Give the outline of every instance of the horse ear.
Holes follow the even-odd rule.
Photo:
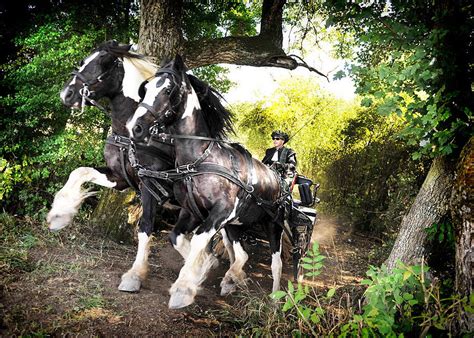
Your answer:
[[[138,90],[138,94],[141,100],[143,100],[146,92],[145,87],[148,82],[148,80],[144,80],[146,81],[143,81]]]
[[[174,59],[173,62],[173,67],[178,71],[186,72],[187,70],[185,65],[183,59],[180,54],[177,54]]]

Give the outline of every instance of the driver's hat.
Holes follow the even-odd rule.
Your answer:
[[[275,138],[280,138],[284,140],[284,143],[287,143],[289,139],[289,138],[288,134],[280,130],[274,130],[271,135],[272,139]]]

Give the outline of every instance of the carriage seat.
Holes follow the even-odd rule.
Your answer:
[[[311,187],[313,184],[312,180],[304,176],[298,174],[295,184],[298,185],[299,194],[300,194],[301,201],[294,200],[299,205],[308,207],[314,205],[314,201],[312,192],[311,191]]]

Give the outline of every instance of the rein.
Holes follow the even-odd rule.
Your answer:
[[[90,98],[91,91],[89,90],[87,85],[84,83],[82,88],[79,91],[80,96],[81,94],[82,100],[81,107],[81,111],[80,115],[84,114],[85,105],[86,101],[90,103],[92,105],[98,108],[104,112],[105,114],[111,118],[112,116],[111,112],[96,101]]]
[[[276,205],[280,205],[288,197],[289,193],[284,193],[275,201],[269,201],[263,199],[255,193],[254,188],[250,181],[245,184],[236,174],[226,167],[215,163],[203,162],[210,154],[215,143],[222,142],[230,144],[231,142],[217,139],[192,135],[185,135],[165,134],[163,133],[158,135],[163,139],[170,137],[176,138],[202,140],[205,141],[211,141],[208,147],[201,156],[191,163],[182,165],[170,170],[160,171],[154,171],[140,167],[138,170],[139,177],[150,177],[163,180],[167,180],[172,182],[185,181],[190,201],[190,205],[195,215],[202,220],[205,220],[198,208],[192,193],[192,177],[207,174],[214,174],[225,178],[241,188],[249,196],[253,197],[258,205],[261,206],[273,219],[277,216],[270,210]],[[250,158],[247,162],[251,162]],[[247,153],[246,157],[250,156]]]

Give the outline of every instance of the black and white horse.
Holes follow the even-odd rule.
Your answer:
[[[221,284],[223,294],[232,282],[242,284],[246,274],[241,270],[248,258],[239,241],[240,234],[251,225],[257,222],[263,225],[270,243],[272,258],[273,291],[279,289],[282,268],[281,253],[281,239],[283,222],[284,206],[287,196],[281,184],[281,180],[277,174],[259,161],[255,159],[242,147],[231,146],[223,140],[232,128],[231,114],[222,106],[216,93],[203,83],[195,78],[186,74],[183,62],[179,56],[172,62],[158,71],[156,77],[146,84],[146,94],[127,126],[134,142],[147,143],[153,138],[174,139],[177,168],[161,174],[174,182],[174,196],[182,207],[171,238],[176,248],[183,244],[178,242],[179,235],[185,232],[195,231],[189,245],[184,264],[177,279],[170,289],[169,308],[182,308],[193,303],[196,293],[216,259],[209,250],[209,245],[214,239],[217,232],[224,227],[233,245],[235,257]],[[196,92],[206,93],[207,103],[212,107],[202,107],[203,101],[198,99]]]
[[[110,101],[111,108],[109,113],[112,121],[112,134],[107,140],[104,151],[106,167],[95,168],[89,167],[80,167],[71,172],[68,180],[64,186],[55,196],[52,207],[47,216],[50,230],[58,230],[69,225],[84,199],[92,194],[81,188],[84,183],[90,182],[103,186],[120,190],[130,187],[140,190],[143,213],[140,220],[138,236],[139,242],[136,258],[131,269],[122,276],[119,290],[134,292],[140,290],[141,282],[147,277],[149,246],[154,224],[157,203],[152,195],[161,196],[142,183],[129,160],[129,151],[130,141],[126,127],[126,122],[133,114],[139,103],[139,87],[146,80],[154,76],[157,66],[148,61],[144,57],[129,51],[130,45],[120,45],[115,42],[107,42],[99,47],[83,60],[79,69],[73,72],[72,79],[67,82],[60,94],[61,100],[65,105],[75,109],[82,109],[85,104],[92,104],[104,109],[95,101],[104,97]],[[158,147],[148,147],[140,152],[140,162],[155,170],[167,169],[174,166],[174,147],[167,143],[160,143]]]

